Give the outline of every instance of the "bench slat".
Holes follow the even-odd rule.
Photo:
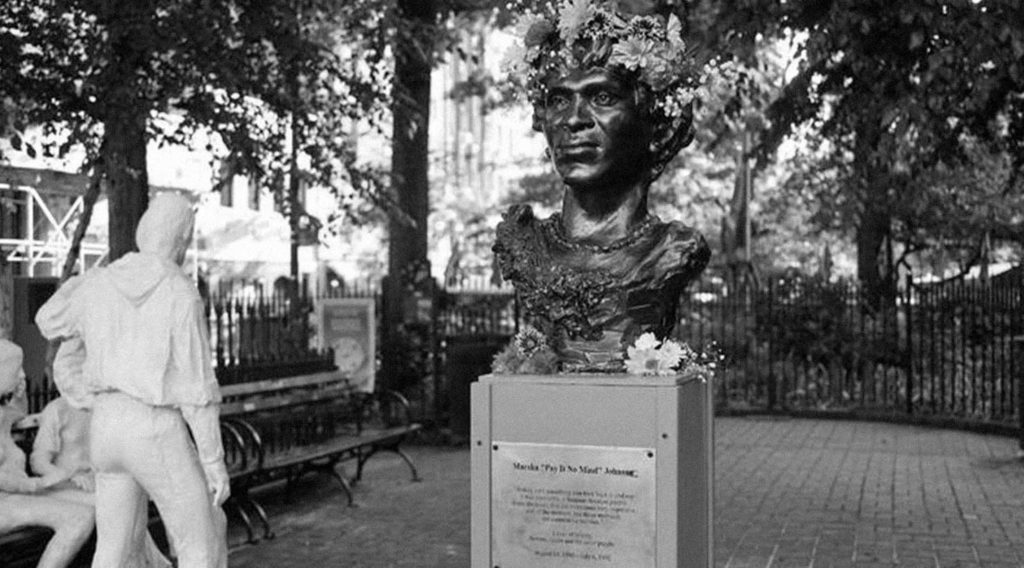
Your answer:
[[[336,437],[326,442],[315,444],[299,446],[274,454],[263,463],[263,468],[267,470],[284,468],[296,466],[314,460],[324,459],[355,451],[362,448],[399,439],[420,429],[420,424],[412,424],[408,426],[390,428],[378,430],[364,430],[358,435],[344,435]]]
[[[326,383],[347,382],[348,378],[340,372],[322,372],[283,378],[220,386],[221,395],[226,398],[260,394],[275,391],[315,386]]]
[[[346,384],[337,386],[332,386],[316,390],[311,390],[288,393],[260,398],[245,399],[221,404],[220,414],[225,417],[265,410],[284,408],[300,404],[324,400],[334,399],[347,397],[352,389]]]

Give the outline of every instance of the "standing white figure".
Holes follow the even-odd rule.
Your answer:
[[[230,493],[219,426],[219,391],[214,374],[202,301],[194,284],[180,268],[192,235],[194,216],[189,202],[180,196],[165,192],[154,197],[135,231],[139,253],[130,253],[107,266],[67,281],[37,313],[36,322],[45,337],[81,337],[86,347],[83,380],[94,397],[91,425],[91,456],[96,475],[97,546],[93,568],[131,566],[141,561],[141,548],[134,545],[144,527],[138,526],[149,497],[156,503],[178,560],[177,568],[223,568],[227,566],[226,521],[221,506]]]
[[[23,527],[34,526],[48,527],[54,531],[38,563],[38,568],[63,568],[69,565],[92,532],[94,524],[92,510],[88,506],[56,497],[58,490],[52,489],[69,479],[67,473],[57,472],[39,478],[27,475],[25,454],[15,443],[11,434],[12,425],[24,415],[24,374],[22,368],[23,354],[21,348],[8,340],[0,339],[0,534]]]

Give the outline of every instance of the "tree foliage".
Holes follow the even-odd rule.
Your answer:
[[[988,231],[1020,241],[1024,219],[1010,215],[996,220],[978,215],[978,203],[987,203],[981,210],[1012,210],[1022,194],[1021,110],[1024,81],[1024,7],[1011,0],[856,1],[852,0],[812,1],[736,0],[720,3],[709,36],[741,43],[788,36],[797,38],[800,67],[765,111],[766,125],[760,140],[760,158],[765,164],[784,139],[800,127],[811,127],[826,145],[831,157],[821,164],[834,172],[836,183],[821,201],[839,210],[830,220],[841,218],[855,236],[859,255],[859,272],[868,287],[883,290],[893,284],[893,259],[884,259],[886,248],[899,243],[905,253],[929,246],[951,231],[978,235]],[[971,207],[956,206],[957,201],[974,203]]]
[[[251,174],[279,193],[297,153],[309,161],[302,175],[313,183],[371,194],[380,176],[357,166],[349,137],[354,122],[379,118],[387,93],[387,70],[382,49],[362,46],[380,32],[380,0],[339,3],[315,0],[188,2],[181,0],[142,0],[124,3],[105,0],[9,0],[0,6],[0,130],[9,135],[12,147],[32,155],[64,155],[76,144],[86,148],[86,168],[105,178],[111,209],[111,258],[133,248],[133,229],[147,202],[146,143],[195,144],[197,133],[213,133],[205,147],[229,163],[229,172]],[[25,142],[28,126],[42,126],[42,137],[37,145]],[[170,114],[181,120],[163,120]]]

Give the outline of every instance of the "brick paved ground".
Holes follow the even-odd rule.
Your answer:
[[[1012,439],[953,431],[863,422],[725,418],[717,420],[716,467],[716,563],[719,568],[808,566],[819,567],[1024,567],[1024,463],[1016,459],[1016,443]],[[231,568],[401,567],[456,568],[469,566],[469,475],[467,448],[411,447],[425,481],[411,484],[402,461],[387,455],[374,458],[356,494],[359,508],[346,509],[341,493],[324,478],[306,478],[289,505],[276,490],[264,496],[278,529],[279,538],[232,550]]]

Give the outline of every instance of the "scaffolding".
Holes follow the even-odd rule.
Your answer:
[[[0,252],[7,262],[20,264],[23,268],[22,275],[33,277],[59,274],[71,247],[73,234],[84,207],[83,197],[63,190],[43,190],[52,199],[46,200],[38,188],[29,185],[0,182]],[[108,253],[105,244],[83,240],[77,261],[79,272],[101,260]],[[62,207],[70,201],[68,208]]]

